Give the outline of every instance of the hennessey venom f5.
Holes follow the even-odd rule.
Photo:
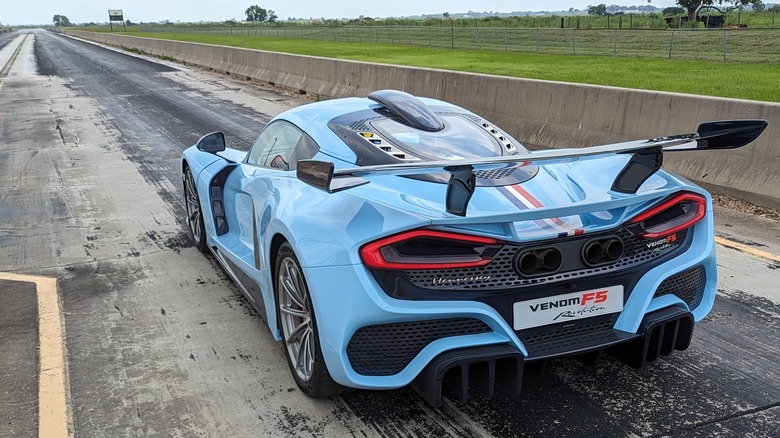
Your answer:
[[[187,221],[197,248],[213,254],[264,319],[277,340],[281,340],[292,375],[302,392],[315,397],[335,394],[347,388],[388,389],[411,385],[432,405],[440,405],[443,384],[464,400],[470,388],[490,398],[496,390],[518,397],[525,364],[561,356],[593,358],[606,351],[636,367],[689,346],[695,324],[711,310],[717,290],[711,195],[689,181],[660,169],[664,152],[738,148],[752,142],[767,126],[764,120],[739,120],[702,123],[694,133],[601,146],[529,152],[514,138],[484,118],[445,102],[385,89],[361,98],[336,99],[301,106],[274,117],[247,152],[226,148],[223,133],[209,133],[182,154],[182,170]]]

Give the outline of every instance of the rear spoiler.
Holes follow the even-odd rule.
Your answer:
[[[664,152],[730,149],[739,148],[755,140],[767,126],[767,120],[731,120],[701,123],[695,133],[582,148],[541,150],[535,153],[467,160],[433,161],[357,167],[336,170],[332,162],[313,160],[300,160],[297,164],[297,178],[307,184],[332,193],[370,183],[364,176],[377,175],[393,175],[398,176],[448,172],[450,176],[446,197],[446,208],[448,213],[464,216],[476,186],[475,171],[512,167],[520,167],[542,163],[550,164],[571,161],[583,157],[611,154],[631,154],[631,158],[612,183],[611,191],[634,194],[646,180],[661,168]]]

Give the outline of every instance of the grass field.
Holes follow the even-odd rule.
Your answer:
[[[631,57],[565,56],[512,52],[496,52],[477,50],[456,50],[418,47],[396,44],[379,44],[372,42],[341,42],[247,36],[243,35],[215,35],[195,33],[153,33],[131,32],[135,36],[214,44],[315,56],[413,66],[538,79],[613,86],[775,102],[780,102],[780,66],[773,64],[707,61],[703,60],[654,59]]]

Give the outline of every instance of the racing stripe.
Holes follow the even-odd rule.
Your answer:
[[[499,191],[503,193],[512,203],[522,210],[527,209],[540,208],[544,205],[535,198],[526,190],[518,184],[504,187],[498,187]],[[582,228],[574,228],[559,218],[556,217],[537,220],[534,221],[542,228],[556,233],[558,237],[564,237],[584,234]]]

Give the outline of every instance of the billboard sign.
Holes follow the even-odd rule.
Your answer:
[[[123,16],[123,11],[120,9],[109,9],[108,12],[110,21],[124,21]]]

